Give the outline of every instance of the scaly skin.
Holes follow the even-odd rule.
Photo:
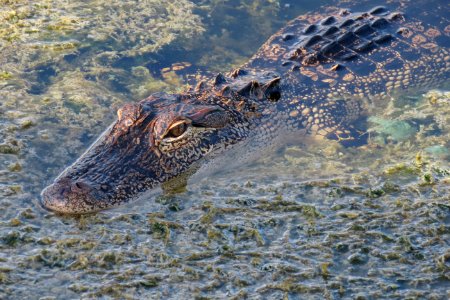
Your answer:
[[[88,213],[120,205],[141,196],[145,192],[160,187],[167,188],[179,186],[189,177],[220,162],[223,151],[250,154],[273,144],[280,132],[290,132],[299,135],[304,133],[337,140],[348,145],[364,143],[364,119],[371,106],[383,104],[383,100],[398,90],[436,86],[448,81],[450,66],[449,42],[450,26],[447,18],[449,5],[417,1],[410,6],[409,1],[401,1],[386,7],[375,7],[366,11],[329,7],[320,12],[300,16],[270,38],[246,64],[224,76],[220,74],[211,80],[198,83],[196,87],[179,95],[156,94],[136,104],[128,104],[118,111],[118,118],[90,149],[60,175],[42,194],[42,203],[46,208],[63,213]]]

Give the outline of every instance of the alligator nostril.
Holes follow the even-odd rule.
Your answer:
[[[91,189],[90,185],[86,183],[81,181],[77,181],[71,185],[71,191],[77,193],[85,193],[90,191]]]

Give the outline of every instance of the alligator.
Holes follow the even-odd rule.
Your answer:
[[[221,161],[226,152],[240,162],[246,161],[246,156],[258,155],[260,150],[275,145],[281,135],[290,134],[301,137],[306,135],[335,140],[347,146],[365,144],[365,120],[371,107],[382,105],[398,91],[433,87],[448,83],[450,64],[450,28],[449,19],[450,4],[446,1],[390,1],[384,6],[368,7],[368,1],[364,0],[352,5],[349,1],[343,1],[345,6],[328,6],[319,11],[300,16],[272,36],[247,63],[229,73],[221,74],[200,82],[181,93],[156,93],[137,103],[128,103],[117,111],[118,118],[81,157],[58,176],[41,194],[41,202],[46,209],[61,213],[78,214],[94,212],[117,206],[147,195],[149,191],[164,190],[183,185],[190,176],[205,174]]]

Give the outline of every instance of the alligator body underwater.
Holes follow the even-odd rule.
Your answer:
[[[271,37],[248,62],[241,67],[226,74],[220,74],[180,94],[154,94],[138,103],[127,104],[118,111],[118,118],[82,156],[42,192],[42,204],[48,209],[63,213],[87,213],[114,207],[142,196],[144,192],[168,185],[220,160],[224,152],[239,148],[257,149],[267,147],[274,142],[281,132],[289,132],[299,135],[307,134],[337,140],[348,145],[364,143],[364,119],[370,106],[378,105],[398,90],[436,86],[448,82],[450,66],[450,43],[449,4],[444,1],[397,1],[386,6],[368,7],[363,1],[350,8],[348,1],[341,6],[323,8],[321,11],[300,16]]]

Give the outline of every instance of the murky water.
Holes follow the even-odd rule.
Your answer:
[[[236,170],[229,170],[188,187],[186,193],[147,199],[113,210],[83,217],[63,217],[44,211],[37,204],[39,193],[64,167],[73,162],[114,118],[116,108],[128,101],[137,101],[153,92],[177,90],[197,75],[227,70],[242,63],[274,32],[289,20],[327,2],[262,0],[220,1],[154,0],[140,1],[0,1],[0,299],[130,298],[183,299],[187,298],[316,299],[448,299],[450,295],[450,103],[448,91],[434,91],[398,97],[370,118],[370,144],[357,148],[344,148],[335,142],[287,145],[274,154]]]

